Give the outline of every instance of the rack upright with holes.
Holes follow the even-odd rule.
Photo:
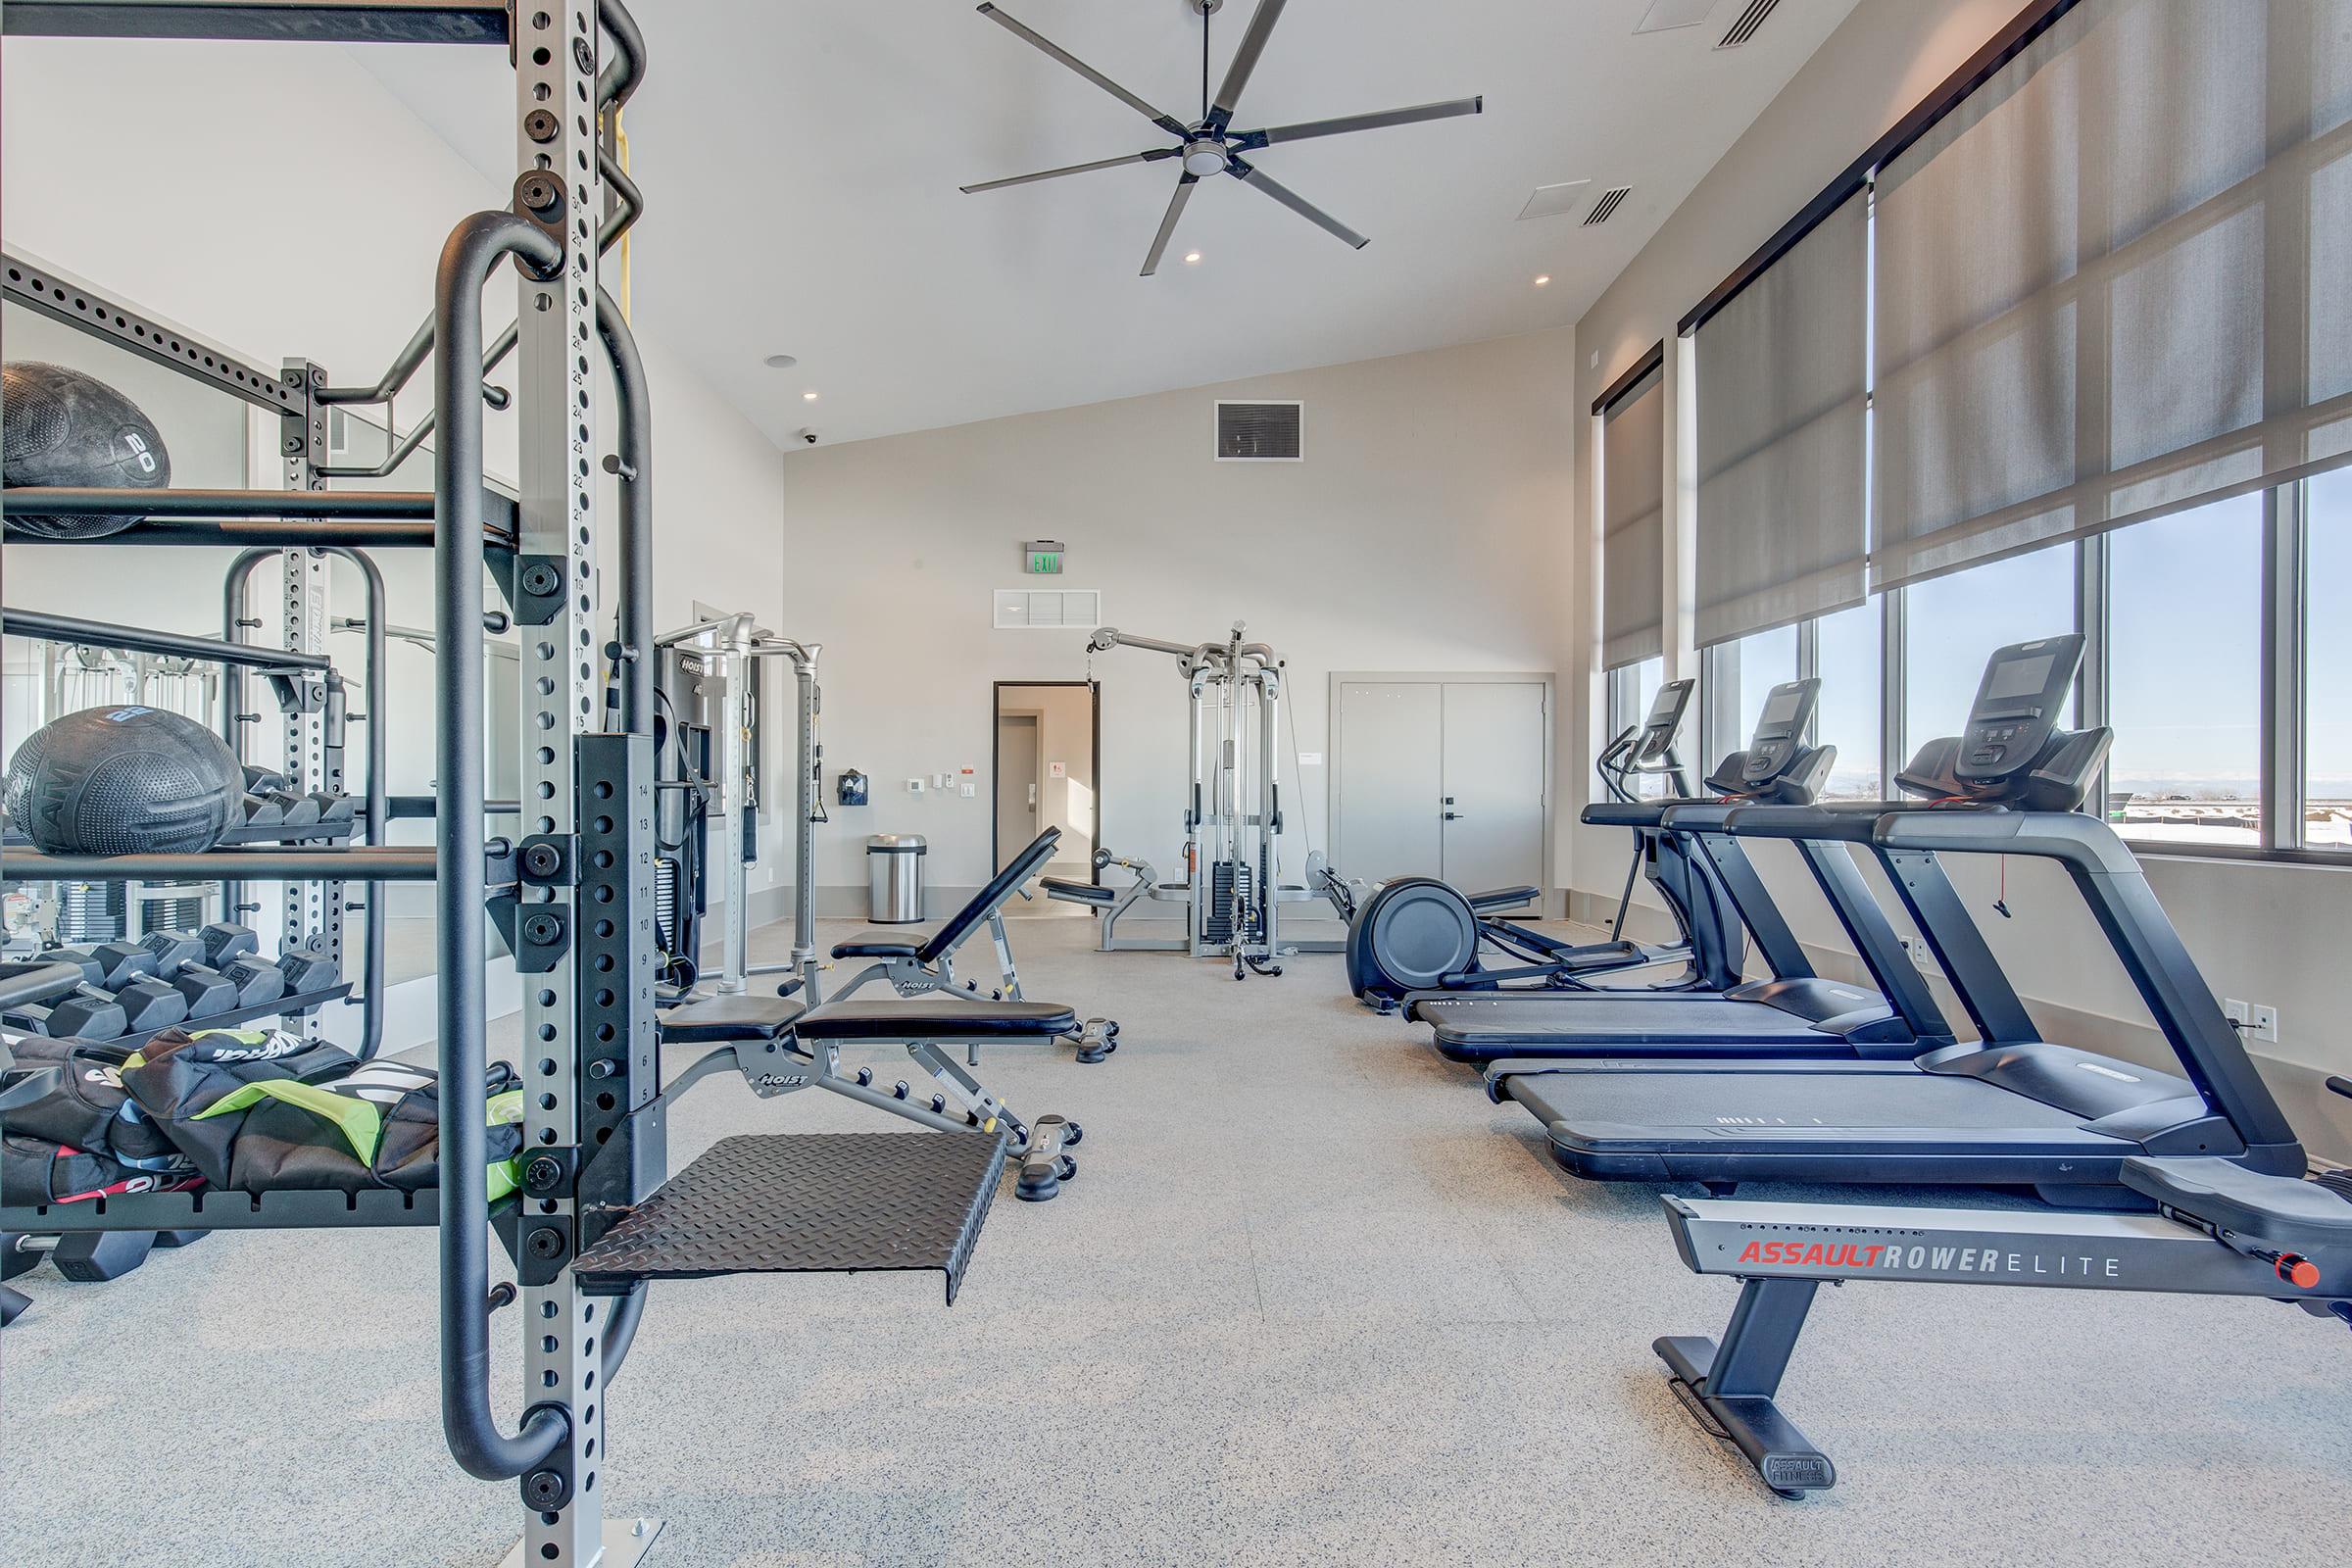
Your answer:
[[[438,1229],[441,1407],[447,1445],[468,1474],[519,1483],[524,1528],[509,1564],[622,1568],[644,1555],[660,1524],[603,1517],[603,1406],[643,1312],[648,1281],[745,1272],[941,1269],[952,1301],[1005,1159],[1004,1140],[962,1132],[732,1137],[665,1183],[664,1102],[653,1006],[655,975],[651,422],[647,380],[625,318],[599,283],[598,259],[643,207],[602,135],[644,73],[644,40],[618,0],[9,0],[0,26],[8,34],[505,44],[515,74],[514,206],[463,219],[441,251],[433,315],[373,387],[338,389],[307,362],[271,377],[88,297],[46,301],[130,347],[277,410],[283,422],[284,491],[6,491],[0,507],[14,514],[109,512],[147,519],[105,545],[244,544],[240,570],[281,550],[299,661],[324,636],[323,552],[431,547],[434,555],[439,795],[434,847],[228,847],[195,855],[9,856],[8,872],[125,880],[164,875],[334,886],[430,880],[436,891],[441,1184],[434,1191],[190,1191],[60,1203],[0,1192],[0,1230],[91,1231],[431,1225]],[[334,492],[322,446],[327,406],[387,399],[432,356],[434,413],[397,443],[381,473],[435,433],[432,493]],[[485,990],[488,921],[496,918],[522,977],[520,1189],[494,1207],[487,1200]],[[520,796],[514,839],[486,834],[482,671],[487,569],[521,639]],[[618,441],[602,467],[617,479],[612,641],[601,648],[594,368],[611,367]],[[517,500],[485,490],[482,374],[513,350],[519,442]],[[493,1414],[487,1387],[490,1313],[518,1304],[528,1406],[512,1431]],[[517,323],[484,354],[480,295],[512,261]],[[514,1261],[516,1287],[491,1291],[488,1248],[496,1233]],[[332,765],[308,727],[288,733],[321,782]],[[600,729],[603,658],[617,687],[618,729]],[[329,937],[330,890],[298,911]],[[230,585],[229,641],[243,632],[239,576]],[[379,834],[391,803],[370,800],[370,834]]]
[[[433,316],[375,387],[340,389],[308,361],[271,375],[13,262],[4,268],[14,296],[279,415],[283,491],[9,492],[12,514],[109,511],[152,519],[105,539],[107,545],[247,544],[228,584],[228,637],[240,640],[245,575],[277,554],[287,646],[301,660],[324,652],[328,551],[428,546],[434,550],[441,795],[433,851],[384,847],[385,802],[371,798],[366,848],[271,847],[105,858],[10,854],[9,874],[287,881],[285,941],[339,953],[342,884],[430,879],[437,888],[443,1181],[437,1191],[148,1194],[62,1205],[0,1194],[0,1228],[70,1230],[433,1224],[440,1228],[444,1429],[454,1455],[475,1476],[520,1480],[528,1511],[515,1562],[632,1562],[652,1539],[646,1521],[618,1529],[609,1551],[594,1479],[602,1433],[599,1384],[616,1372],[643,1304],[644,1286],[625,1282],[590,1297],[569,1265],[581,1242],[650,1190],[663,1168],[660,1121],[630,1118],[656,1092],[651,1020],[649,700],[626,653],[646,640],[645,391],[625,323],[598,288],[596,253],[636,216],[631,186],[609,215],[599,125],[639,79],[643,43],[618,0],[527,6],[397,0],[335,4],[277,0],[18,0],[0,18],[8,34],[507,44],[515,72],[518,167],[514,209],[462,221],[443,253]],[[527,1193],[493,1215],[487,1200],[483,1116],[485,925],[493,893],[524,973]],[[405,437],[402,457],[437,428],[432,494],[329,492],[327,408],[390,397],[434,352],[435,415]],[[484,565],[493,568],[523,639],[522,833],[511,843],[484,830],[481,637]],[[592,368],[609,355],[621,390],[623,539],[617,640],[624,654],[624,734],[596,734],[599,658]],[[517,263],[516,372],[519,500],[484,496],[481,293],[507,258]],[[494,1222],[515,1253],[533,1404],[511,1433],[492,1416],[487,1390],[489,1239]],[[286,719],[288,781],[303,790],[341,783],[322,710],[296,709]]]

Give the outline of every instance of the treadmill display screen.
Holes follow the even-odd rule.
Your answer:
[[[1797,714],[1802,703],[1802,692],[1794,689],[1782,689],[1775,692],[1769,700],[1758,721],[1756,733],[1760,736],[1768,736],[1786,730]]]
[[[2055,655],[2044,655],[2039,657],[2006,662],[1995,666],[1989,673],[1984,695],[1985,699],[2009,699],[2037,694],[2044,690],[2055,661]]]

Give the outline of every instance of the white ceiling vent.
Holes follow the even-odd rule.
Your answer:
[[[1634,31],[1638,34],[1694,26],[1704,22],[1718,0],[1654,0]]]
[[[1631,187],[1613,187],[1602,194],[1584,220],[1584,226],[1592,226],[1607,221],[1630,193]]]
[[[1740,14],[1715,47],[1720,49],[1740,47],[1751,39],[1775,11],[1781,0],[1748,0]]]
[[[1303,404],[1297,402],[1231,402],[1219,400],[1215,406],[1215,462],[1302,462]]]
[[[1591,179],[1582,178],[1536,187],[1518,216],[1520,220],[1561,216],[1572,212],[1582,204],[1584,190],[1591,184]]]

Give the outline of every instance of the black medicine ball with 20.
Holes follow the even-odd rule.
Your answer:
[[[134,402],[107,383],[80,370],[39,362],[16,362],[0,367],[0,483],[8,487],[32,486],[161,489],[170,484],[170,459],[159,431]],[[11,526],[23,532],[67,539],[93,538],[122,531],[141,519],[127,515],[13,516]]]
[[[195,720],[162,710],[137,705],[89,709],[54,719],[27,738],[9,766],[3,798],[8,820],[47,854],[198,853],[212,848],[238,819],[244,778],[239,763],[223,740]]]

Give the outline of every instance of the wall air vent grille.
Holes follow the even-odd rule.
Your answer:
[[[1298,402],[1216,402],[1214,459],[1221,462],[1302,462],[1303,405]]]
[[[1100,593],[1094,590],[1013,588],[993,591],[993,629],[1092,630],[1102,624]]]
[[[1750,0],[1715,47],[1722,49],[1738,47],[1749,42],[1777,8],[1781,0]]]
[[[1592,226],[1607,221],[1618,209],[1630,192],[1631,187],[1615,187],[1603,192],[1584,220],[1584,226]]]

